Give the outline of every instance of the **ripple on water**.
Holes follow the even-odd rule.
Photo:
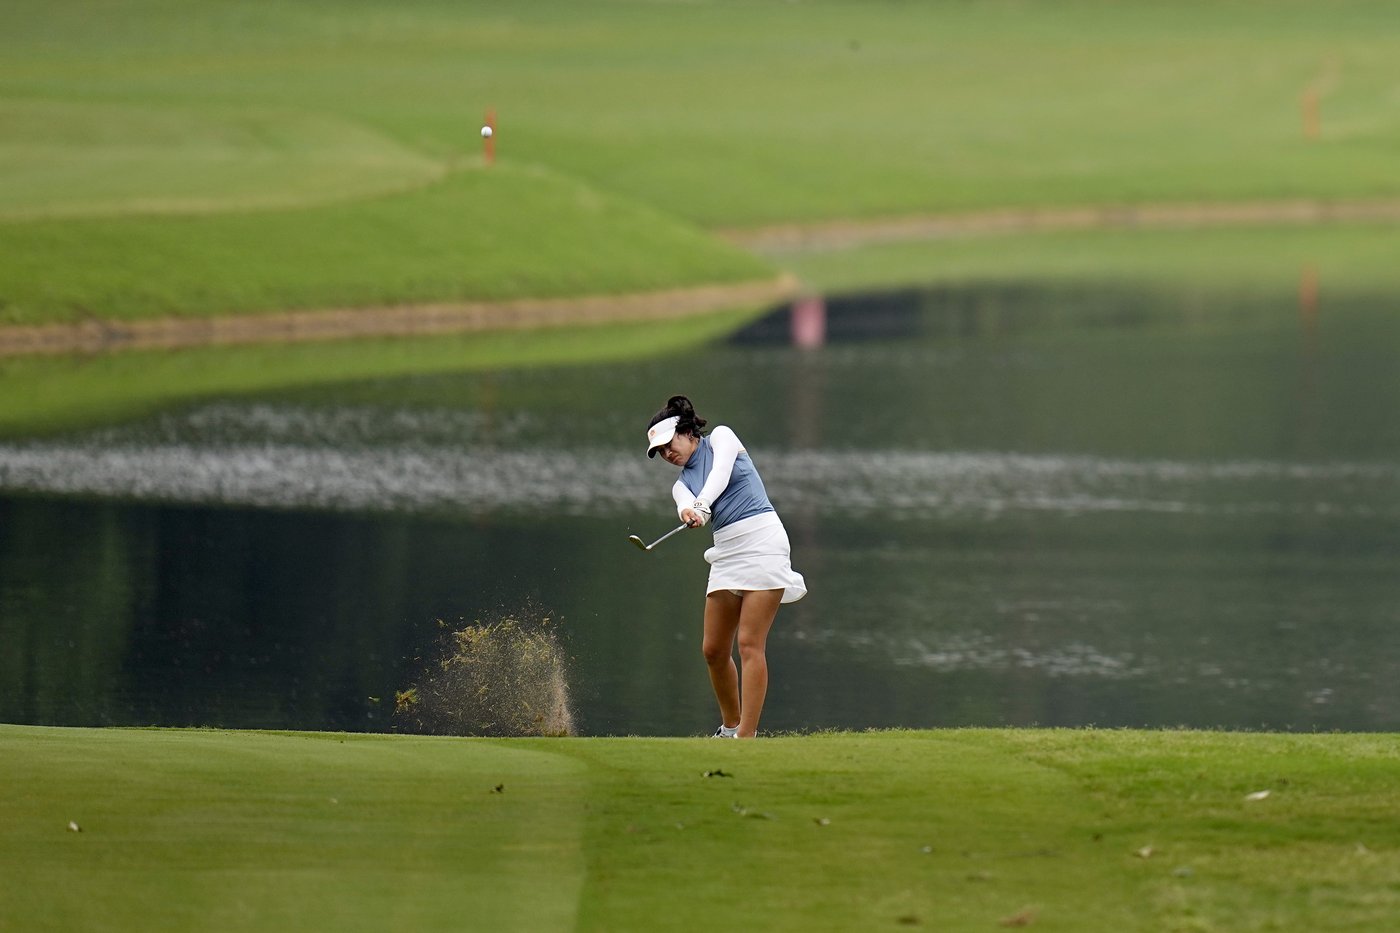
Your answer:
[[[565,457],[544,443],[527,417],[497,417],[451,410],[308,409],[286,406],[221,404],[156,419],[133,428],[108,429],[62,439],[0,444],[0,488],[10,491],[290,508],[479,512],[499,509],[589,515],[664,504],[670,473],[629,450],[574,448]],[[834,515],[881,514],[895,520],[970,515],[992,518],[1007,512],[1205,514],[1307,513],[1322,516],[1400,516],[1400,466],[1388,463],[1203,462],[1117,459],[1078,455],[892,450],[754,451],[766,483],[781,507]]]

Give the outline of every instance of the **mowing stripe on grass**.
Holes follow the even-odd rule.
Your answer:
[[[1400,751],[1395,735],[1304,735],[1076,730],[936,730],[783,737],[745,743],[695,739],[428,739],[416,737],[0,727],[1,929],[596,930],[861,930],[907,927],[959,931],[1032,924],[1038,932],[1121,933],[1125,931],[1388,930],[1400,910],[1400,826],[1395,820]]]
[[[209,318],[238,314],[622,294],[773,279],[774,267],[681,221],[538,168],[499,165],[489,172],[458,171],[436,184],[397,195],[290,210],[179,216],[135,216],[0,222],[0,324],[23,325],[168,318]]]
[[[479,741],[387,736],[47,729],[0,726],[6,789],[0,801],[0,862],[7,867],[0,895],[0,927],[4,929],[280,930],[571,930],[581,881],[582,764],[547,751]]]

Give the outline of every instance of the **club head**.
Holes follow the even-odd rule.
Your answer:
[[[638,535],[630,535],[627,540],[643,551],[647,551],[648,549],[646,545]]]

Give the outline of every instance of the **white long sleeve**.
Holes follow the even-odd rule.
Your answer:
[[[671,491],[674,501],[676,502],[678,518],[683,510],[692,507],[696,498],[685,485],[678,479],[674,484]]]
[[[692,498],[692,503],[697,498],[710,507],[729,485],[734,464],[739,454],[744,452],[744,447],[735,433],[729,427],[721,425],[716,427],[709,436],[713,453],[713,459],[711,471],[698,495]]]

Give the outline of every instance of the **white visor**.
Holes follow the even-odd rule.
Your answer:
[[[653,457],[656,449],[669,443],[675,435],[676,427],[679,421],[679,416],[672,416],[656,423],[648,429],[647,434],[648,445],[647,450],[648,457]]]

